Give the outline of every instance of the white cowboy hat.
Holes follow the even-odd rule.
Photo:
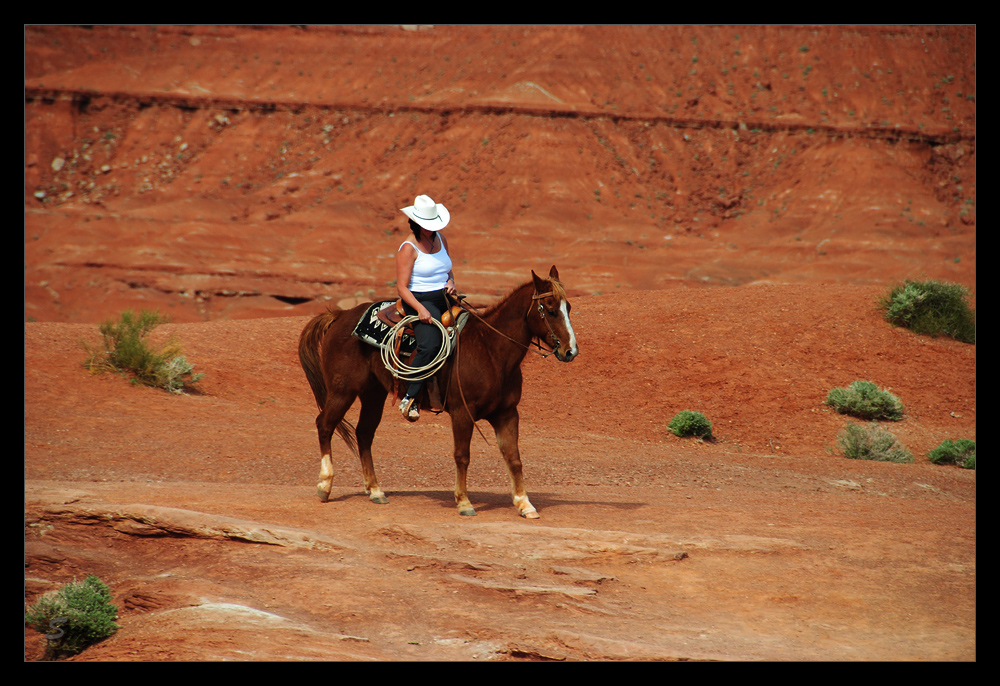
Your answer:
[[[401,211],[423,228],[435,232],[444,229],[450,221],[450,213],[443,204],[437,204],[427,195],[416,196],[413,206],[401,208]]]

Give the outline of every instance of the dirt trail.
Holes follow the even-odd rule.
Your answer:
[[[975,29],[967,27],[42,27],[25,30],[25,598],[94,572],[112,587],[122,629],[77,660],[971,660],[976,658],[975,472],[930,465],[925,453],[945,439],[976,436],[975,347],[895,329],[881,319],[876,301],[895,280],[932,276],[975,287]],[[331,502],[316,501],[315,407],[296,356],[296,338],[311,312],[392,293],[392,258],[402,227],[397,209],[425,191],[449,206],[461,288],[485,303],[556,263],[571,296],[581,356],[570,364],[527,358],[520,446],[537,523],[517,518],[495,442],[474,437],[469,486],[478,517],[458,517],[451,492],[454,473],[448,418],[427,416],[412,426],[388,412],[375,444],[376,469],[391,503],[376,507],[363,495],[359,465],[339,450]],[[127,308],[159,308],[174,319],[153,337],[176,336],[204,378],[199,394],[175,396],[84,371],[79,341],[96,342],[96,323]],[[867,378],[901,397],[907,417],[889,427],[916,456],[915,464],[870,464],[841,458],[835,439],[848,421],[822,405],[827,391]],[[715,441],[681,440],[665,431],[669,418],[684,408],[702,411],[713,421]],[[25,629],[25,658],[40,656],[42,637]]]

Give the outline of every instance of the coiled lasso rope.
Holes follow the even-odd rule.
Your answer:
[[[452,327],[447,328],[437,319],[432,318],[433,323],[442,331],[442,343],[441,348],[435,357],[426,365],[422,367],[411,367],[401,362],[395,350],[394,341],[401,330],[411,322],[420,320],[417,316],[407,315],[393,327],[387,335],[381,348],[381,354],[382,360],[388,370],[397,378],[409,381],[417,381],[427,379],[437,372],[445,363],[451,351],[456,330]]]

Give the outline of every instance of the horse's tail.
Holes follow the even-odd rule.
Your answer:
[[[320,411],[324,407],[327,391],[322,362],[321,345],[328,328],[340,317],[341,311],[331,309],[310,319],[301,333],[298,352],[300,361]],[[359,455],[354,426],[346,420],[341,420],[335,431],[344,441],[355,456]]]
[[[319,409],[323,408],[326,396],[326,384],[323,374],[321,353],[320,348],[326,332],[339,315],[339,311],[329,310],[316,316],[309,321],[301,333],[298,350],[300,362],[310,385]]]

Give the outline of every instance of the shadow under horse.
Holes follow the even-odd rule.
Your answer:
[[[577,340],[570,321],[571,307],[554,265],[545,279],[532,272],[532,279],[480,314],[473,313],[462,332],[455,350],[438,374],[444,409],[451,417],[456,468],[455,499],[461,515],[476,515],[467,493],[467,472],[470,459],[470,445],[475,422],[484,418],[493,428],[511,478],[513,502],[520,515],[530,519],[539,517],[526,494],[518,445],[519,418],[518,409],[522,388],[521,364],[534,339],[548,345],[560,361],[571,362],[578,354]],[[366,491],[373,502],[383,504],[389,501],[377,482],[371,450],[373,439],[381,420],[387,395],[394,389],[395,377],[385,368],[378,349],[351,334],[367,305],[360,305],[348,311],[331,310],[312,318],[301,332],[298,355],[320,410],[316,420],[321,456],[318,496],[325,502],[330,498],[333,474],[331,438],[335,430],[360,459]],[[361,401],[360,417],[356,429],[343,417],[358,397]]]

